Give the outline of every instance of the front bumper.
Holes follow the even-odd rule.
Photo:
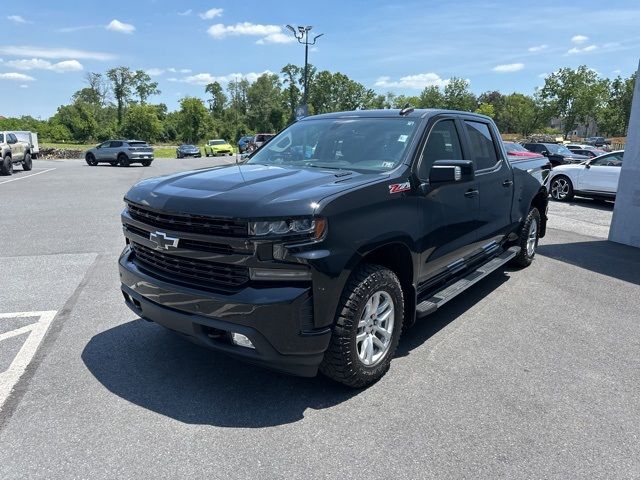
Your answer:
[[[122,292],[128,306],[140,317],[157,323],[188,337],[199,344],[268,368],[300,376],[315,376],[329,342],[331,332],[329,328],[309,332],[304,330],[313,322],[313,308],[310,288],[299,287],[247,288],[234,293],[224,294],[206,292],[164,282],[143,272],[129,258],[131,253],[127,247],[120,258],[119,265]],[[231,332],[243,334],[252,341],[255,349],[234,345],[229,340]]]

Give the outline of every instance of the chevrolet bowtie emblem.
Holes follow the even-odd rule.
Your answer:
[[[155,248],[159,250],[167,250],[178,247],[179,238],[170,237],[164,232],[157,231],[155,232],[150,232],[149,239],[151,242],[156,244]]]

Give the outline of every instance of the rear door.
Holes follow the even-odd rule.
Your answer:
[[[513,196],[513,173],[503,152],[499,145],[500,139],[497,132],[491,123],[475,118],[467,118],[463,121],[469,150],[475,167],[475,177],[479,200],[479,207],[477,219],[479,224],[477,229],[478,239],[482,246],[499,242],[511,227],[511,215]]]
[[[617,152],[597,157],[591,160],[587,166],[580,173],[578,180],[578,190],[590,192],[616,193],[622,164],[623,156],[622,152]]]
[[[7,133],[8,141],[11,145],[12,157],[14,160],[21,160],[24,158],[25,150],[24,143],[19,141],[14,133]]]
[[[422,267],[419,273],[419,282],[423,288],[431,284],[431,280],[445,279],[454,269],[458,262],[473,251],[477,236],[479,200],[475,192],[476,188],[474,183],[453,183],[436,187],[428,186],[418,199],[418,214],[422,223],[421,254]],[[428,129],[428,133],[419,154],[416,173],[421,182],[427,185],[430,171],[435,160],[462,160],[466,159],[461,140],[461,123],[453,116],[443,116],[437,118]]]

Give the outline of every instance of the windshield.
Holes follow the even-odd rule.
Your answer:
[[[187,144],[189,145],[182,145],[182,148],[187,149],[192,149],[196,148],[195,145]]]
[[[572,152],[567,148],[563,145],[553,144],[545,144],[545,145],[550,153],[557,154],[568,155],[572,155]]]
[[[512,151],[525,152],[529,152],[528,150],[521,145],[516,143],[510,142],[504,142],[505,148],[508,152]]]
[[[246,162],[252,164],[279,165],[293,165],[364,171],[389,171],[401,163],[416,132],[417,125],[414,120],[399,117],[390,118],[310,119],[293,124],[278,135]]]
[[[223,145],[227,142],[224,140],[210,140],[209,143],[209,145]]]

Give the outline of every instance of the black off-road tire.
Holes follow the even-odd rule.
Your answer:
[[[6,176],[12,175],[13,173],[13,167],[12,158],[8,155],[6,155],[2,160],[0,164],[0,174]]]
[[[402,330],[404,315],[404,300],[400,282],[394,272],[382,266],[370,264],[364,264],[354,272],[344,288],[338,306],[330,343],[319,369],[324,375],[336,381],[355,388],[360,388],[368,386],[376,382],[389,370],[391,361],[396,351]],[[366,365],[359,359],[356,343],[356,336],[358,329],[358,324],[367,302],[374,293],[382,290],[389,294],[394,303],[394,323],[391,340],[385,355],[375,364],[371,366]]]
[[[30,153],[26,153],[24,159],[22,163],[22,167],[24,171],[31,171],[32,169],[32,160],[31,155]]]
[[[98,162],[96,160],[94,155],[90,153],[86,155],[85,159],[86,163],[90,166],[96,166]]]
[[[117,166],[118,164],[118,162],[116,161],[111,161],[108,163],[112,166]]]
[[[554,200],[559,201],[571,201],[574,197],[574,190],[573,185],[571,181],[567,176],[563,175],[557,175],[552,179],[550,186],[551,196]],[[562,181],[566,183],[568,190],[564,196],[556,194],[558,186],[557,184]],[[553,190],[555,186],[556,190]]]
[[[130,161],[126,154],[122,153],[118,155],[118,164],[122,167],[129,167],[130,165]]]
[[[511,264],[516,267],[523,268],[529,266],[532,262],[534,258],[538,243],[541,224],[541,217],[537,208],[532,208],[520,228],[516,245],[520,247],[520,252],[511,260]],[[535,242],[533,246],[533,252],[528,246],[533,222],[535,222]]]
[[[141,162],[144,167],[149,167],[151,165],[152,161],[153,160],[144,160]]]

